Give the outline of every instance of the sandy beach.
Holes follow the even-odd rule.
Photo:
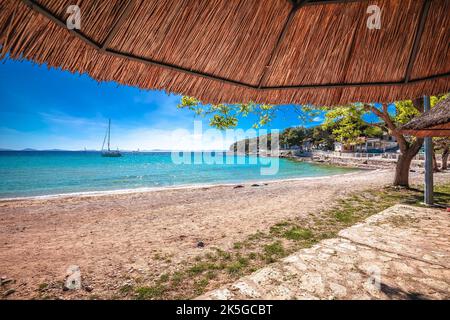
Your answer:
[[[133,275],[157,275],[169,270],[176,269],[179,264],[196,256],[199,252],[214,247],[226,249],[258,230],[264,231],[274,224],[285,219],[310,216],[333,205],[336,201],[352,192],[387,185],[392,182],[393,170],[359,171],[345,175],[287,181],[269,182],[255,186],[245,184],[237,188],[233,185],[161,190],[148,192],[62,197],[4,201],[0,201],[0,276],[15,280],[16,291],[13,298],[29,298],[38,297],[38,288],[45,283],[62,283],[68,266],[76,264],[80,267],[83,279],[98,297],[109,297]],[[450,173],[435,174],[436,183],[450,181]],[[411,173],[412,184],[422,184],[423,176],[417,173]],[[80,290],[69,297],[86,298],[92,293]],[[59,298],[68,298],[67,294],[61,290]],[[205,243],[205,248],[197,248],[198,241]]]

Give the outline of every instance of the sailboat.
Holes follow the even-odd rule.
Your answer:
[[[102,157],[121,157],[122,155],[119,150],[112,151],[110,148],[110,144],[111,128],[111,119],[109,119],[109,122],[107,131],[103,142],[102,149]],[[107,139],[107,150],[104,149],[106,141]]]

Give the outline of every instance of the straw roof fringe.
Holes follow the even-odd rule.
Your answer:
[[[0,41],[2,58],[7,54],[14,59],[24,59],[73,72],[86,73],[98,81],[112,81],[145,89],[158,89],[193,96],[205,102],[216,103],[222,102],[233,103],[253,101],[258,103],[336,105],[354,102],[388,102],[450,92],[450,0],[399,0],[349,1],[341,3],[312,0],[295,10],[288,0],[259,1],[249,0],[116,0],[106,1],[78,0],[82,15],[82,30],[70,31],[65,27],[66,9],[74,1],[68,0],[0,0]],[[377,4],[383,9],[381,30],[369,30],[366,26],[368,4]]]
[[[425,131],[434,132],[436,136],[450,136],[450,96],[442,101],[438,103],[435,107],[418,117],[412,120],[401,128],[404,133],[416,135],[420,136],[422,132],[425,133],[427,132]]]

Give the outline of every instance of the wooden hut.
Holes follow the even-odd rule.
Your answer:
[[[450,137],[450,96],[439,103],[433,108],[414,119],[402,127],[401,129],[403,133],[408,134],[419,137]]]

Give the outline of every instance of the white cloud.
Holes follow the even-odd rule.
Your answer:
[[[325,119],[324,118],[323,116],[317,116],[313,118],[312,121],[315,122],[321,122]]]
[[[156,149],[171,150],[225,150],[234,142],[230,137],[226,137],[225,133],[217,130],[211,135],[212,130],[206,127],[203,132],[195,132],[192,120],[183,127],[176,128],[158,129],[151,126],[143,126],[128,128],[120,126],[113,126],[111,136],[111,148],[114,149],[118,148],[122,150],[152,150]],[[59,118],[52,117],[52,121],[61,125],[57,132],[46,133],[38,132],[24,132],[4,127],[0,128],[0,148],[22,149],[24,148],[45,149],[81,150],[85,148],[99,150],[101,147],[105,133],[106,125],[74,118],[67,118],[63,117]],[[79,126],[84,129],[74,134],[72,130],[66,134],[64,132],[64,126]]]
[[[158,101],[158,105],[151,108],[141,119],[133,121],[113,120],[111,136],[111,147],[114,149],[118,148],[122,150],[151,150],[155,149],[172,150],[226,150],[235,140],[218,130],[214,131],[203,123],[203,128],[194,133],[194,117],[192,113],[177,109],[172,103]],[[81,150],[85,148],[96,150],[100,149],[106,132],[108,119],[101,114],[91,118],[79,117],[56,111],[54,112],[42,112],[38,114],[46,125],[46,130],[26,131],[20,131],[4,127],[0,129],[0,148],[23,149],[23,148]],[[197,119],[196,124],[202,123],[201,119]],[[178,99],[178,97],[170,96],[169,99]],[[152,103],[150,97],[147,103]],[[211,134],[205,136],[206,131]]]
[[[94,119],[89,119],[81,117],[76,117],[72,116],[62,113],[58,112],[52,113],[41,112],[39,114],[44,121],[48,124],[55,125],[69,126],[74,127],[72,126],[81,127],[94,126],[98,127],[100,122],[104,122],[105,119],[101,117],[98,117]]]

